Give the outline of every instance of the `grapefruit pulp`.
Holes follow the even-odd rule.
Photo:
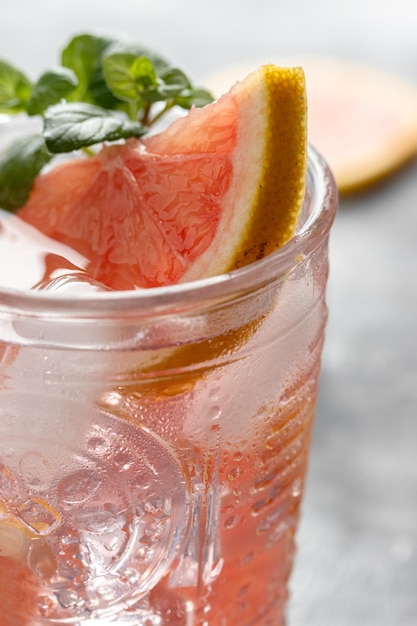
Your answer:
[[[300,68],[281,68],[267,64],[246,77],[217,101],[176,120],[165,131],[141,140],[131,138],[122,144],[106,145],[94,156],[69,160],[38,176],[27,203],[19,212],[20,217],[50,237],[69,246],[88,259],[86,270],[91,277],[114,289],[127,289],[162,286],[226,272],[252,262],[280,247],[293,235],[303,202],[306,166],[306,101],[304,75]]]

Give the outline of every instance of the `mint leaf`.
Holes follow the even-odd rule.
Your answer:
[[[19,69],[5,61],[0,59],[0,113],[7,113],[9,114],[18,113],[26,110],[26,103],[30,96],[31,90],[31,81]]]
[[[113,95],[122,100],[129,102],[136,102],[142,99],[143,92],[158,85],[157,77],[152,62],[145,56],[138,57],[132,53],[121,53],[112,54],[103,58],[103,75],[106,82]]]
[[[44,120],[44,130],[43,135],[48,149],[53,153],[69,152],[106,141],[113,141],[130,137],[139,137],[143,135],[145,130],[139,122],[130,120],[96,106],[85,103],[62,103],[50,107],[46,110]]]
[[[103,97],[103,90],[108,90],[101,76],[101,69],[102,55],[109,46],[115,43],[114,39],[110,37],[87,34],[81,34],[72,38],[68,45],[63,50],[61,56],[61,62],[63,66],[68,68],[74,72],[78,80],[78,87],[71,95],[71,101],[89,102],[93,104],[97,102],[97,91],[101,93],[101,97]]]
[[[192,87],[190,81],[183,71],[175,67],[171,67],[166,69],[160,74],[160,78],[167,87],[173,87],[178,90]]]
[[[64,67],[60,67],[55,69],[47,71],[43,73],[33,87],[31,96],[27,106],[27,111],[29,115],[33,115],[42,114],[48,106],[59,102],[73,91],[78,86],[78,81],[73,71]]]
[[[186,89],[177,96],[175,98],[175,104],[185,109],[189,109],[193,106],[198,107],[202,107],[212,102],[213,102],[214,98],[210,92],[204,89],[198,88],[189,88],[191,89]]]
[[[49,162],[52,156],[48,151],[45,145],[44,138],[40,135],[32,135],[32,136],[21,138],[10,145],[6,151],[1,154],[0,161],[0,205],[3,209],[14,211],[24,205],[27,200],[35,178],[39,173],[45,164]]]
[[[123,39],[119,39],[117,42],[115,39],[103,53],[102,57],[103,61],[108,56],[119,54],[129,54],[136,58],[145,57],[151,62],[158,77],[167,68],[171,67],[167,60],[144,46],[127,41]]]
[[[191,83],[185,74],[179,69],[172,67],[167,67],[160,73],[158,83],[157,85],[153,86],[146,91],[143,96],[147,102],[167,101],[168,107],[173,106],[175,98],[179,95],[187,88],[191,88]]]

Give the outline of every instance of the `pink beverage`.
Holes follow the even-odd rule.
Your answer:
[[[337,201],[333,180],[321,158],[311,149],[305,201],[296,236],[279,251],[254,264],[230,274],[186,284],[133,292],[108,292],[72,266],[80,263],[71,250],[36,235],[15,217],[5,217],[0,228],[0,265],[4,270],[0,298],[0,626],[45,626],[49,624],[164,626],[283,626],[288,582],[294,554],[294,539],[305,478],[315,406],[326,317],[325,290],[328,271],[327,240]],[[45,259],[56,260],[45,280]]]

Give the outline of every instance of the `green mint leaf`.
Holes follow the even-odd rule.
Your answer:
[[[103,108],[111,110],[115,110],[119,109],[120,102],[109,89],[103,76],[102,67],[98,67],[94,73],[90,81],[89,88],[89,95],[91,102]]]
[[[147,102],[167,101],[171,107],[173,104],[173,99],[180,95],[186,88],[191,88],[191,84],[185,74],[180,70],[176,68],[166,67],[159,75],[157,84],[150,86],[143,94],[143,99]]]
[[[48,149],[53,153],[69,152],[106,141],[113,141],[130,137],[139,137],[143,135],[145,130],[139,122],[129,120],[114,113],[109,112],[99,107],[85,103],[61,103],[48,108],[45,113],[44,120],[44,130],[43,135]]]
[[[175,104],[185,109],[189,109],[193,106],[198,107],[202,107],[213,102],[214,98],[210,92],[204,89],[198,88],[189,88],[191,89],[186,89],[177,96],[175,98]]]
[[[104,53],[116,41],[111,37],[88,34],[81,34],[72,38],[68,44],[63,50],[61,56],[61,62],[63,66],[72,70],[75,74],[78,80],[78,87],[71,95],[71,101],[76,101],[93,103],[97,103],[97,93],[100,93],[102,99],[105,95],[103,91],[108,91],[101,75],[101,69],[102,57]]]
[[[64,67],[60,67],[55,69],[47,71],[43,73],[33,87],[31,96],[27,106],[27,111],[29,115],[33,115],[42,114],[48,106],[59,102],[70,94],[77,87],[78,83],[77,77],[73,71]]]
[[[157,75],[158,76],[171,66],[164,58],[144,46],[127,41],[123,39],[121,39],[113,42],[105,51],[102,56],[103,60],[108,56],[119,54],[125,54],[132,55],[132,57],[137,58],[145,57],[151,62]]]
[[[32,136],[21,138],[10,145],[6,151],[1,154],[0,159],[0,207],[9,211],[14,211],[23,206],[27,200],[35,178],[39,173],[45,164],[49,162],[52,156],[46,147],[43,137],[40,135],[32,135]]]
[[[142,98],[143,92],[158,85],[157,76],[153,64],[148,58],[143,56],[138,57],[132,53],[125,53],[122,52],[110,54],[103,59],[103,76],[109,88],[114,95],[121,100],[129,102],[139,102]]]
[[[26,110],[26,103],[30,96],[31,90],[31,81],[17,68],[5,61],[0,59],[0,113],[7,113],[9,114],[18,113]]]
[[[173,86],[179,89],[191,88],[191,84],[188,78],[179,68],[169,67],[164,70],[159,76],[165,85],[169,86]]]

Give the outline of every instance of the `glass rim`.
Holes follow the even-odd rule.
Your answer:
[[[190,309],[208,301],[220,300],[225,301],[236,298],[240,294],[254,290],[269,282],[289,273],[308,259],[317,247],[324,241],[328,234],[335,217],[337,204],[337,187],[333,176],[327,163],[321,155],[313,146],[309,145],[306,192],[311,192],[312,211],[293,238],[275,252],[257,261],[242,268],[211,277],[167,286],[136,290],[96,292],[92,295],[64,295],[52,292],[31,290],[24,291],[0,287],[0,308],[22,312],[26,315],[50,315],[54,317],[89,318],[93,317],[98,319],[112,315],[133,315],[141,317],[157,311]]]

